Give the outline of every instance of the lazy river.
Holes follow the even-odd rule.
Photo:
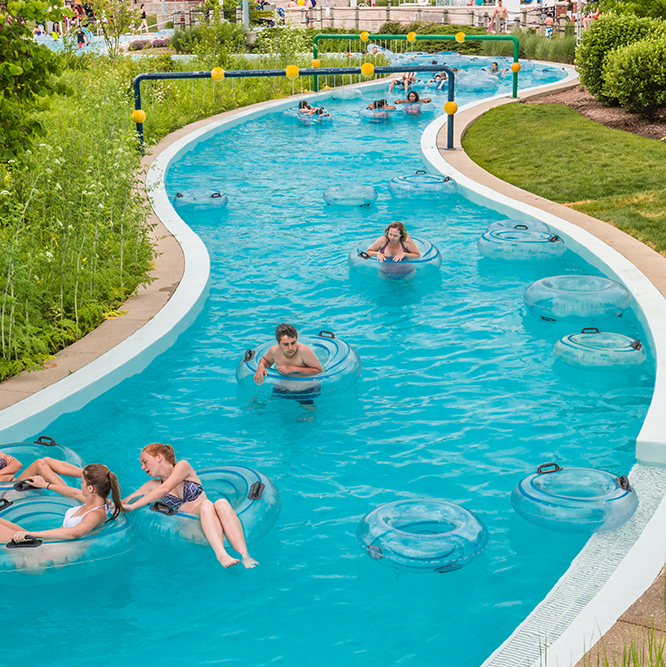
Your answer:
[[[362,99],[325,101],[333,123],[302,126],[274,111],[207,136],[182,153],[165,174],[169,197],[204,186],[227,193],[227,208],[202,210],[178,205],[178,213],[204,241],[211,258],[212,281],[205,307],[192,326],[140,375],[131,377],[74,413],[62,414],[46,431],[89,461],[102,461],[116,471],[127,492],[145,481],[138,462],[139,450],[150,441],[168,442],[197,469],[221,464],[252,466],[274,480],[281,491],[282,508],[273,531],[250,547],[260,564],[255,570],[222,570],[207,550],[170,550],[142,543],[123,568],[89,580],[49,589],[48,612],[35,624],[34,598],[19,594],[3,607],[2,617],[11,624],[15,657],[35,660],[47,645],[50,665],[73,665],[103,653],[109,664],[173,662],[177,664],[391,665],[480,665],[547,593],[585,543],[586,536],[555,532],[526,522],[513,511],[509,494],[518,481],[547,461],[627,473],[634,462],[635,441],[652,397],[655,367],[650,355],[640,368],[616,373],[572,368],[557,360],[552,351],[557,339],[580,329],[578,323],[539,321],[527,313],[522,297],[527,285],[548,275],[599,273],[570,251],[550,264],[521,266],[496,263],[480,256],[476,242],[489,223],[507,217],[457,195],[435,203],[393,199],[388,190],[389,179],[424,169],[418,140],[431,117],[411,117],[388,123],[369,123],[357,114],[377,93],[363,93]],[[403,573],[383,566],[362,551],[355,537],[359,519],[380,504],[403,499],[443,499],[465,506],[485,524],[490,538],[485,552],[463,569],[443,574]],[[294,402],[249,395],[237,386],[235,370],[246,349],[272,338],[278,322],[292,322],[304,336],[328,329],[355,348],[363,362],[362,376],[346,393],[320,396],[313,411]],[[360,239],[379,236],[391,220],[402,220],[412,234],[436,244],[444,261],[438,274],[393,281],[349,271],[347,256]],[[328,186],[373,184],[380,196],[369,208],[332,208],[322,198]],[[604,330],[646,338],[631,309],[621,317],[603,321]],[[71,618],[76,615],[77,658],[72,657]]]

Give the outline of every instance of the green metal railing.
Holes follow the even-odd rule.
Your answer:
[[[342,35],[338,34],[318,34],[313,39],[313,59],[318,59],[318,43],[321,39],[336,40],[366,41],[375,40],[410,41],[410,43],[418,41],[455,41],[459,43],[466,41],[513,41],[513,57],[514,63],[518,63],[519,55],[519,45],[518,38],[512,35],[464,35],[464,40],[459,41],[458,35],[415,35],[410,33],[410,35],[370,34],[364,35],[365,39],[361,39],[361,34]],[[518,89],[518,72],[513,70],[513,88],[512,97],[517,99]],[[319,87],[318,76],[314,75],[314,91],[318,93]]]

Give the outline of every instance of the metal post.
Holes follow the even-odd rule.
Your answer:
[[[249,0],[243,0],[242,5],[243,26],[248,30],[250,29],[249,8]]]

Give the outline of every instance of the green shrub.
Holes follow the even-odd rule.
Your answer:
[[[593,21],[589,29],[584,32],[581,44],[576,53],[576,64],[579,71],[581,81],[598,100],[608,104],[616,103],[618,99],[604,95],[604,61],[607,55],[615,49],[647,38],[654,37],[666,36],[666,27],[663,22],[654,19],[610,13],[602,15],[598,20]]]
[[[631,112],[636,112],[648,118],[653,117],[657,109],[666,103],[666,38],[644,40],[613,50],[606,58],[603,72],[604,86],[603,93],[606,97],[617,99],[622,107]]]
[[[176,29],[169,45],[179,54],[191,54],[199,52],[205,52],[211,55],[218,55],[222,52],[240,51],[244,49],[245,34],[242,26],[226,22],[212,21],[212,23]]]

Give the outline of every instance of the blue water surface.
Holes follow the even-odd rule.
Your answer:
[[[204,310],[190,328],[144,372],[127,380],[75,413],[62,415],[46,432],[90,461],[111,465],[128,493],[146,480],[137,461],[141,447],[153,441],[168,442],[197,468],[220,464],[250,465],[273,478],[281,490],[283,508],[273,531],[249,549],[261,564],[256,570],[221,569],[208,549],[168,550],[142,544],[124,568],[72,585],[11,591],[0,613],[10,630],[14,657],[54,666],[89,663],[92,655],[101,664],[252,665],[479,665],[531,611],[562,574],[585,542],[585,537],[552,532],[524,522],[512,509],[509,495],[516,482],[547,460],[626,473],[634,461],[635,441],[653,392],[654,368],[651,358],[640,370],[619,374],[568,368],[555,359],[552,348],[557,339],[580,328],[578,324],[542,322],[527,315],[521,295],[532,280],[563,273],[598,273],[570,252],[553,264],[519,267],[481,259],[475,244],[488,223],[504,216],[457,196],[434,204],[391,199],[388,180],[424,168],[418,142],[428,118],[409,118],[379,125],[359,119],[358,109],[377,95],[369,92],[363,100],[326,102],[335,120],[329,125],[301,126],[278,111],[219,133],[193,147],[167,171],[168,194],[203,186],[227,192],[230,206],[223,211],[178,210],[205,242],[212,260],[212,285]],[[446,574],[400,574],[365,555],[354,537],[360,517],[380,504],[403,498],[443,498],[463,505],[485,522],[491,538],[486,552],[465,568]],[[312,412],[292,402],[254,397],[237,388],[234,371],[245,350],[271,337],[281,321],[292,322],[303,335],[330,329],[357,349],[363,361],[362,379],[347,393],[322,397]],[[361,238],[378,236],[391,220],[402,220],[413,235],[433,241],[445,260],[438,277],[398,281],[349,273],[346,256]],[[343,209],[326,206],[322,195],[327,186],[373,184],[381,196],[371,208]],[[634,315],[603,322],[604,329],[644,338]]]

